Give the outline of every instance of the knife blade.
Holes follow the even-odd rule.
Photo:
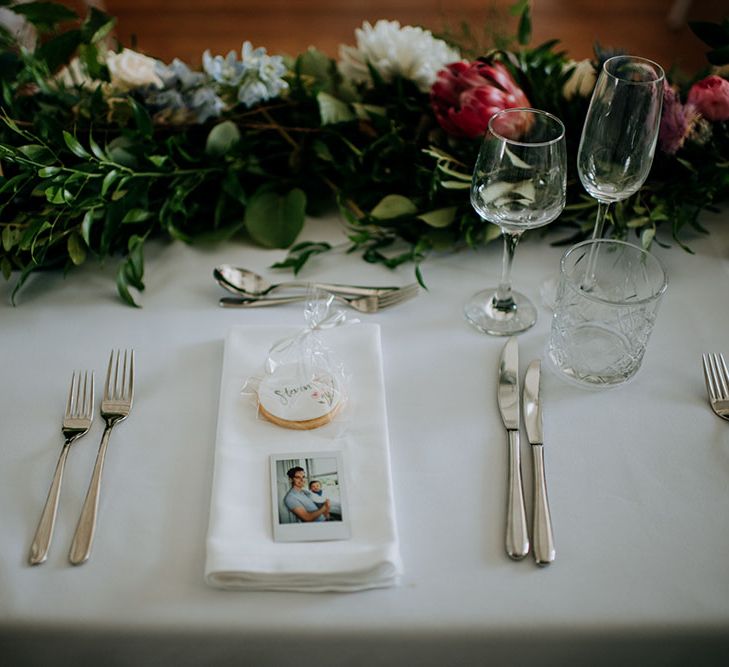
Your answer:
[[[533,522],[534,557],[538,565],[547,565],[553,562],[556,556],[551,518],[547,492],[543,448],[542,402],[540,396],[540,360],[534,360],[529,364],[525,376],[523,392],[523,406],[525,426],[533,457],[534,471],[534,490],[533,499],[534,503]]]
[[[525,557],[529,550],[529,545],[520,461],[519,406],[519,380],[518,343],[516,337],[512,336],[505,345],[500,356],[498,376],[497,399],[501,417],[508,434],[509,458],[507,508],[505,545],[508,556],[516,561]]]

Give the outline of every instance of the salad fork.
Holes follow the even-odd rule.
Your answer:
[[[382,294],[354,297],[332,294],[334,299],[349,306],[362,313],[373,313],[385,308],[396,305],[412,298],[418,294],[419,286],[416,282],[398,289]],[[220,306],[228,308],[250,308],[279,305],[308,300],[307,294],[285,297],[252,297],[246,298],[222,297],[219,302]]]
[[[121,351],[117,350],[110,355],[100,413],[105,422],[105,429],[100,444],[90,484],[79,519],[69,555],[70,562],[75,565],[79,565],[87,561],[90,555],[96,527],[102,471],[108,444],[113,427],[128,416],[132,406],[134,383],[134,350],[125,350],[122,358]]]
[[[41,517],[30,549],[29,562],[33,566],[45,562],[52,538],[59,501],[61,484],[66,461],[71,444],[89,431],[93,420],[94,400],[94,374],[87,371],[82,374],[73,372],[62,425],[62,432],[65,439]]]
[[[706,353],[702,355],[704,375],[710,403],[712,409],[716,415],[725,420],[729,420],[729,372],[723,354],[708,354]]]

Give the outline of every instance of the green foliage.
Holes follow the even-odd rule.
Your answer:
[[[7,31],[0,32],[0,270],[6,279],[15,279],[15,294],[32,272],[118,258],[116,286],[121,299],[133,306],[144,287],[144,243],[152,237],[165,237],[189,243],[222,242],[239,233],[266,247],[291,248],[288,257],[277,266],[297,272],[312,258],[331,249],[327,243],[295,243],[307,215],[323,210],[327,203],[338,206],[347,225],[351,252],[391,268],[414,261],[418,280],[422,282],[419,266],[430,252],[484,244],[499,237],[499,229],[479,219],[470,205],[468,192],[479,141],[451,138],[437,125],[427,95],[405,78],[387,82],[371,67],[373,86],[359,89],[340,75],[335,61],[312,48],[289,62],[288,95],[250,109],[239,106],[202,125],[162,123],[138,92],[109,94],[105,87],[110,75],[98,53],[115,20],[94,8],[83,20],[65,8],[45,2],[9,6],[35,24],[43,36],[33,53],[19,49]],[[689,228],[698,229],[697,214],[729,196],[729,137],[726,124],[718,123],[708,143],[687,143],[677,156],[657,155],[651,176],[641,192],[614,208],[611,233],[622,238],[634,235],[642,244],[678,242]],[[576,177],[575,155],[589,98],[580,95],[566,101],[563,90],[575,67],[554,41],[528,48],[532,25],[528,0],[519,0],[512,9],[518,21],[516,40],[508,40],[509,49],[478,54],[505,62],[533,105],[558,115],[565,122],[570,160],[567,208],[552,228],[562,231],[559,244],[583,238],[592,229],[596,203],[585,194]],[[729,41],[729,24],[693,26],[712,48],[717,63]],[[60,83],[55,75],[74,57],[78,57],[96,83]]]

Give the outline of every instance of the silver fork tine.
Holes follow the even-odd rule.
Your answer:
[[[711,408],[714,413],[721,418],[729,421],[729,371],[723,354],[709,353],[703,353],[702,358],[704,375]]]
[[[720,381],[716,355],[711,353],[709,356],[709,362],[710,376],[714,400],[719,400],[722,398]]]
[[[704,353],[702,356],[703,367],[705,380],[710,399],[713,401],[717,399],[714,381],[711,371],[711,364],[712,362],[709,354]]]
[[[133,400],[134,388],[134,350],[132,349],[130,354],[129,377],[129,384],[127,393],[128,399],[130,402]]]
[[[113,355],[114,353],[112,349],[109,360],[107,370],[106,379],[105,381],[104,400],[107,400],[110,396],[110,386],[112,370]]]
[[[719,398],[726,400],[729,396],[729,388],[726,384],[729,383],[729,371],[727,371],[726,363],[724,360],[724,354],[715,355],[716,373],[719,379],[719,384],[721,396]]]
[[[69,417],[73,415],[72,410],[74,390],[75,385],[76,381],[76,375],[75,370],[72,374],[72,378],[71,383],[69,390],[66,407],[65,413],[65,417]]]
[[[88,399],[86,392],[86,386],[87,374],[85,374],[84,385],[84,416],[90,418],[93,416],[94,406],[95,378],[93,371],[91,374],[90,390],[89,388]]]
[[[415,296],[418,292],[418,285],[414,284],[395,292],[380,296],[378,302],[380,307],[384,307],[400,303]]]

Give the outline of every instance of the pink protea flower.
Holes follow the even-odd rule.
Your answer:
[[[693,85],[688,94],[687,103],[695,107],[698,112],[709,121],[716,122],[729,120],[729,81],[719,76],[711,75]]]
[[[677,92],[664,81],[662,113],[659,130],[659,145],[662,151],[670,155],[675,154],[684,144],[698,118],[697,110],[692,104],[683,105]]]
[[[439,72],[430,94],[432,108],[441,127],[451,136],[474,138],[481,136],[486,132],[489,120],[497,112],[508,108],[529,107],[530,103],[523,91],[519,88],[505,67],[499,63],[488,64],[480,61],[473,62],[455,62]]]

